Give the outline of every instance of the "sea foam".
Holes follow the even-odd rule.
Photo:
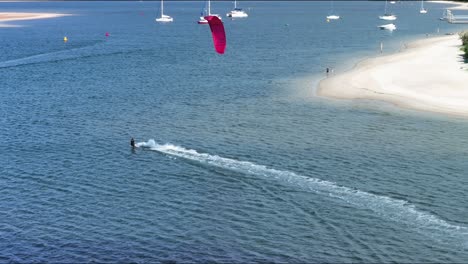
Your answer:
[[[462,246],[467,247],[468,228],[463,226],[452,224],[432,214],[417,209],[416,206],[407,201],[393,198],[387,196],[379,195],[339,185],[333,182],[305,176],[292,172],[274,169],[261,165],[246,161],[241,161],[229,158],[222,157],[205,153],[200,153],[195,150],[185,148],[171,144],[157,144],[152,138],[147,142],[136,143],[138,147],[143,147],[169,155],[174,156],[233,171],[268,178],[272,178],[307,189],[316,193],[336,198],[341,200],[358,208],[370,210],[380,217],[400,222],[419,230],[424,230],[434,232],[442,232],[445,237],[449,236],[458,235],[462,236]]]

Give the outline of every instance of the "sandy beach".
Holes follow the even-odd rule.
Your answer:
[[[368,99],[385,101],[403,107],[419,110],[458,115],[468,116],[468,65],[464,64],[460,49],[461,41],[458,35],[451,35],[420,40],[409,44],[404,51],[394,54],[365,60],[358,64],[351,70],[345,73],[326,78],[319,83],[317,95],[342,99]]]
[[[449,9],[458,10],[468,10],[468,3],[466,2],[461,2],[449,1],[436,0],[432,1],[427,1],[433,3],[447,4],[451,4],[455,5],[454,7],[450,7]]]
[[[0,27],[4,26],[2,27],[10,26],[2,23],[6,22],[22,20],[47,19],[50,18],[60,17],[70,15],[68,14],[47,13],[30,13],[10,12],[0,12]]]

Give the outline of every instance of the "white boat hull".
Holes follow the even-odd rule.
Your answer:
[[[232,12],[230,12],[226,14],[227,17],[238,18],[243,18],[248,17],[248,14],[244,13],[234,12],[236,13]]]
[[[384,16],[379,16],[379,19],[383,20],[392,21],[397,19],[396,16],[392,15],[382,15]]]
[[[381,30],[387,30],[391,31],[396,30],[396,26],[393,24],[387,24],[378,26]]]
[[[197,23],[200,24],[208,24],[208,22],[204,17],[200,17],[200,18]]]
[[[336,20],[340,19],[340,16],[336,15],[330,15],[326,17],[328,20]]]
[[[200,24],[208,24],[208,21],[202,16],[201,16],[197,23]],[[217,14],[210,14],[207,16],[215,16],[219,18],[221,20],[222,20],[221,16],[220,16]]]
[[[156,22],[163,22],[161,23],[173,22],[173,18],[169,16],[165,15],[162,15],[164,16],[155,19]]]

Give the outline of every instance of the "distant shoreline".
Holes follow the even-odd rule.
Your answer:
[[[32,13],[12,12],[0,12],[0,22],[13,21],[22,20],[26,20],[43,19],[59,17],[64,16],[68,16],[69,14],[46,13]]]
[[[390,55],[367,59],[358,64],[350,71],[320,80],[316,95],[340,99],[367,99],[385,101],[406,108],[468,117],[468,65],[463,63],[462,54],[460,50],[461,41],[458,35],[453,35],[419,40],[409,44],[407,49],[401,52]]]
[[[438,0],[435,0],[431,1],[427,1],[430,3],[448,4],[452,4],[457,6],[451,7],[448,9],[458,10],[468,10],[468,2],[464,2],[448,1]]]
[[[68,16],[71,14],[44,13],[33,13],[11,12],[0,12],[0,27],[14,27],[14,25],[6,24],[2,24],[5,22],[24,20],[46,19],[59,17]]]

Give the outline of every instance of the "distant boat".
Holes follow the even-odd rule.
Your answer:
[[[397,2],[395,1],[390,1],[390,4],[395,4]]]
[[[387,20],[392,21],[397,19],[397,17],[395,15],[391,14],[385,14],[381,16],[379,16],[379,19],[383,20]]]
[[[379,15],[379,19],[384,20],[390,20],[388,21],[396,20],[397,18],[394,14],[388,13],[387,12],[387,0],[385,2],[385,11],[384,15],[380,16]]]
[[[444,11],[442,17],[439,18],[439,20],[444,21],[448,21],[450,16],[451,16],[451,11],[447,9],[445,10]]]
[[[326,17],[328,20],[336,20],[340,19],[340,16],[338,15],[330,15]]]
[[[234,3],[234,10],[233,10],[226,14],[227,17],[236,18],[243,18],[248,17],[248,15],[242,8],[238,8],[237,5],[237,1],[235,0]]]
[[[327,21],[332,20],[336,20],[340,19],[340,16],[335,14],[334,13],[334,1],[332,0],[330,2],[331,7],[330,14],[326,17]]]
[[[396,30],[396,26],[392,23],[391,24],[387,24],[378,26],[381,30],[387,30],[391,31]]]
[[[426,14],[428,12],[427,9],[425,9],[423,5],[424,1],[425,0],[421,0],[421,7],[419,12],[422,14]]]
[[[167,15],[164,15],[164,7],[163,0],[161,0],[161,15],[160,17],[155,19],[156,22],[164,22],[162,23],[169,22],[173,22],[173,18]]]
[[[211,7],[210,0],[208,0],[207,3],[207,11],[204,15],[202,11],[202,17],[201,15],[198,21],[198,24],[208,24],[208,20],[205,19],[206,16],[215,16],[219,18],[221,21],[221,16],[217,14],[211,14]]]

